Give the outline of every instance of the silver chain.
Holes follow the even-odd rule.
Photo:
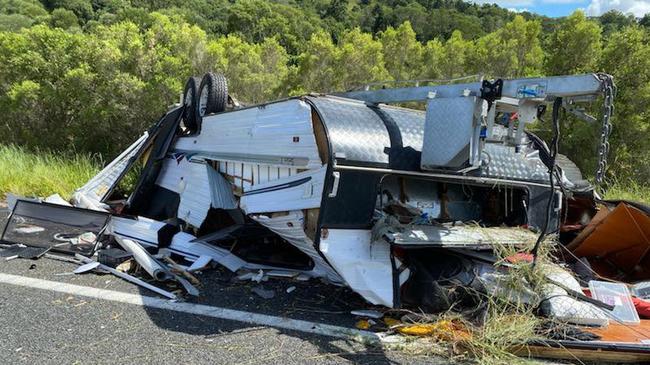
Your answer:
[[[600,145],[598,151],[598,165],[596,171],[596,183],[601,184],[604,179],[607,166],[607,160],[610,148],[609,139],[612,129],[611,117],[614,111],[614,100],[616,89],[612,76],[605,74],[598,74],[597,77],[603,82],[603,107],[602,126],[600,140]]]

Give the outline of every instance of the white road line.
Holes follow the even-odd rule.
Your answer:
[[[211,317],[221,319],[279,328],[332,337],[350,339],[355,339],[361,341],[375,343],[381,342],[383,336],[367,331],[306,321],[223,308],[183,302],[175,302],[165,299],[90,287],[15,275],[0,273],[0,283],[52,291],[91,298],[143,306]]]

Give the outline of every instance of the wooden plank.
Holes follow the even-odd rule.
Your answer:
[[[606,362],[621,363],[641,363],[650,362],[650,352],[629,352],[598,349],[578,349],[558,347],[534,346],[524,346],[511,349],[511,352],[522,357],[529,357],[555,359],[575,360],[586,361],[592,361],[598,363]]]
[[[601,336],[601,341],[628,343],[644,343],[643,340],[650,341],[650,320],[641,320],[640,325],[628,325],[612,322],[607,328],[582,328],[582,329]]]

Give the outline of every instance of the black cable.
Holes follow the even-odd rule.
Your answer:
[[[557,97],[554,102],[552,113],[553,133],[553,137],[549,148],[550,152],[550,158],[547,165],[549,172],[549,179],[550,195],[547,204],[547,209],[543,227],[532,251],[533,259],[533,266],[536,264],[539,248],[545,237],[551,217],[553,207],[555,183],[554,182],[554,175],[556,168],[556,158],[559,148],[560,128],[559,113],[562,106],[562,97]]]

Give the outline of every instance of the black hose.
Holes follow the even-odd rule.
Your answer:
[[[552,112],[553,136],[549,150],[550,150],[550,159],[546,165],[549,171],[549,179],[550,195],[547,204],[547,209],[543,227],[532,251],[533,259],[533,266],[537,263],[538,251],[541,244],[546,236],[546,234],[551,217],[553,208],[555,183],[554,185],[554,173],[556,169],[556,157],[559,149],[560,127],[559,113],[562,106],[562,97],[557,97],[554,102]]]

